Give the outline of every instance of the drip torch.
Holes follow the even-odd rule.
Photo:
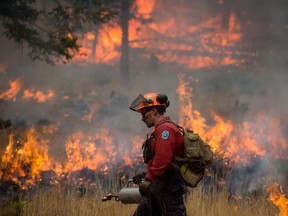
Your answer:
[[[116,201],[120,201],[124,204],[136,204],[140,202],[142,198],[141,194],[140,194],[138,185],[137,185],[133,183],[133,179],[129,179],[126,186],[120,190],[118,195],[112,195],[112,193],[111,193],[107,195],[102,198],[102,202],[108,201],[113,199]]]

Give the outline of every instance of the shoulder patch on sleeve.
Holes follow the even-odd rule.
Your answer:
[[[169,131],[167,130],[163,130],[161,136],[161,138],[165,140],[168,139],[169,135]]]

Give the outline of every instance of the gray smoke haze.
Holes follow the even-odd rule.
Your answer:
[[[68,134],[78,130],[82,130],[91,133],[98,128],[109,128],[114,137],[129,146],[125,138],[134,134],[144,136],[149,131],[141,121],[140,115],[129,110],[129,105],[140,93],[151,92],[166,93],[169,97],[171,104],[167,112],[175,121],[179,120],[178,114],[179,108],[177,90],[179,84],[178,75],[182,71],[193,89],[193,109],[200,111],[207,121],[208,126],[214,124],[211,114],[211,110],[224,118],[235,123],[254,121],[254,117],[259,113],[264,113],[269,124],[270,119],[278,119],[280,123],[281,134],[288,139],[288,96],[288,69],[287,13],[279,8],[273,8],[267,16],[265,21],[272,23],[267,30],[269,41],[265,41],[255,53],[244,55],[246,63],[240,66],[236,65],[225,66],[217,65],[211,68],[193,69],[175,62],[161,62],[151,67],[151,62],[135,49],[131,50],[130,57],[130,83],[125,83],[120,76],[118,63],[113,65],[93,65],[81,66],[75,63],[51,66],[40,62],[32,62],[25,54],[25,48],[21,51],[1,35],[0,40],[1,49],[0,58],[0,64],[5,65],[6,69],[0,73],[0,95],[10,88],[9,81],[19,78],[22,84],[21,89],[15,97],[15,101],[0,100],[0,119],[11,119],[14,126],[23,125],[31,126],[46,122],[60,126],[60,133]],[[164,8],[172,10],[171,14],[166,11],[154,14],[154,22],[169,19],[168,15],[173,16],[176,21],[182,22],[186,17],[190,24],[203,23],[212,9],[198,3],[192,7],[198,7],[202,14],[176,13],[167,4]],[[44,92],[52,89],[55,95],[51,100],[41,103],[34,100],[25,101],[21,98],[25,89],[32,89]],[[251,45],[254,39],[256,44],[263,43],[244,31],[243,45],[235,48],[238,53],[249,53],[247,40]],[[287,177],[287,170],[283,170],[284,165],[278,161],[274,161],[273,175],[281,181]],[[256,165],[261,170],[255,179],[268,170],[267,159]],[[165,51],[147,47],[146,53],[160,55]],[[185,36],[177,38],[177,31],[174,38],[190,43]],[[96,110],[91,115],[91,123],[84,119],[94,109]],[[185,56],[190,54],[175,51],[174,55]],[[197,43],[198,35],[193,35],[193,41]],[[190,55],[204,55],[196,51]],[[259,134],[259,140],[266,137]],[[268,132],[275,133],[270,127]],[[287,142],[284,150],[287,154]],[[140,149],[142,143],[138,143]],[[266,140],[261,140],[264,144]],[[247,63],[251,60],[251,64]]]

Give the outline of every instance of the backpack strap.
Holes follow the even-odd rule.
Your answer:
[[[184,164],[190,163],[189,162],[189,161],[183,158],[176,156],[174,156],[172,160],[172,163],[178,167],[179,168]],[[162,123],[157,125],[158,126],[162,124],[167,122],[172,124],[176,126],[179,130],[182,136],[184,136],[184,134],[185,131],[183,127],[174,122],[170,120],[167,120],[163,122]],[[183,144],[184,146],[184,137],[183,138],[182,146],[183,152],[183,153],[185,152],[184,148]]]
[[[163,122],[162,123],[157,125],[156,127],[157,127],[162,124],[167,122],[170,123],[174,124],[179,130],[180,131],[182,135],[184,135],[184,131],[185,131],[183,127],[174,122],[170,120],[167,120]]]

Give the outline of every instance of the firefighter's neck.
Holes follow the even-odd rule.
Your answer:
[[[155,115],[154,123],[154,127],[156,127],[160,121],[164,118],[164,115],[162,115],[158,113],[156,114],[158,115]]]

